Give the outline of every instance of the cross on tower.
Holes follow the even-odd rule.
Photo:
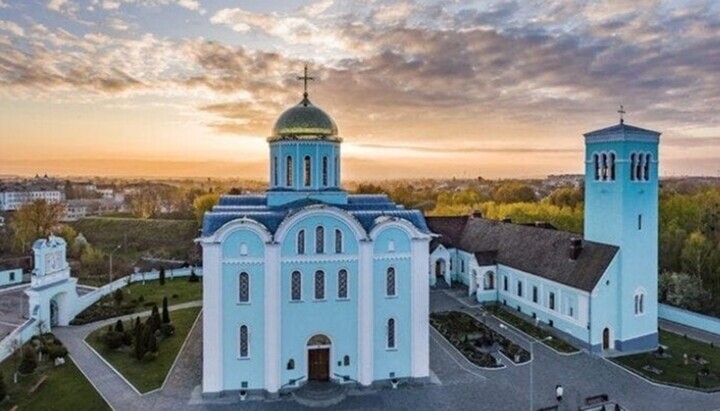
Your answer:
[[[623,105],[620,105],[620,109],[617,111],[620,115],[620,123],[623,124],[624,122],[624,114],[626,114],[626,112]]]
[[[309,76],[308,75],[308,68],[307,64],[305,64],[304,69],[304,74],[303,76],[299,76],[298,75],[297,80],[303,80],[304,84],[304,91],[303,95],[306,99],[308,96],[308,82],[309,80],[313,80],[316,78]]]

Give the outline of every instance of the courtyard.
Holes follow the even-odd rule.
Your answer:
[[[565,388],[565,397],[559,410],[575,410],[584,405],[586,398],[605,394],[612,400],[631,410],[720,410],[720,393],[706,393],[652,383],[603,358],[580,352],[572,354],[559,354],[541,344],[533,344],[533,360],[518,365],[502,358],[503,368],[494,370],[483,369],[472,364],[435,330],[430,331],[430,356],[431,382],[422,387],[400,386],[396,389],[349,390],[347,397],[336,409],[460,409],[509,410],[530,409],[530,369],[533,373],[533,409],[555,405],[554,386],[561,383]],[[140,396],[117,374],[110,369],[83,341],[98,324],[57,329],[56,334],[65,341],[73,359],[112,407],[117,410],[155,409],[160,410],[222,410],[237,409],[241,399],[235,395],[207,401],[200,396],[202,337],[201,318],[191,332],[162,389]],[[479,318],[484,317],[480,306],[468,301],[459,290],[433,290],[431,294],[431,308],[432,312],[461,311]],[[249,399],[241,404],[243,409],[260,409],[277,410],[304,409],[289,396],[282,396],[276,400],[261,401]],[[530,349],[528,337],[507,327],[500,327],[500,320],[485,315],[485,323],[526,349]]]

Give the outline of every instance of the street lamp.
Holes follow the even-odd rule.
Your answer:
[[[552,336],[548,336],[540,340],[530,341],[529,345],[530,347],[530,354],[531,358],[529,370],[530,376],[530,380],[529,384],[530,386],[529,390],[530,400],[530,404],[529,411],[533,411],[533,365],[535,360],[534,355],[534,345],[539,342],[543,342],[552,340]]]
[[[112,278],[113,257],[113,254],[117,251],[122,247],[122,245],[118,245],[117,247],[110,252],[109,257],[109,284],[110,282],[111,284],[113,276]]]

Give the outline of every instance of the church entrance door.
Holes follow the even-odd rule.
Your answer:
[[[311,381],[329,381],[329,365],[330,349],[328,348],[309,349],[309,366],[308,379]]]
[[[610,332],[608,328],[605,328],[603,331],[603,350],[608,350],[610,347]]]

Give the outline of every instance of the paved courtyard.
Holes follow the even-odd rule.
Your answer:
[[[27,287],[16,288],[0,290],[0,340],[14,330],[18,326],[25,322],[28,312],[28,299],[24,292]]]
[[[483,370],[471,364],[437,333],[431,329],[430,354],[430,366],[433,374],[431,383],[421,387],[402,386],[395,390],[385,389],[350,392],[347,399],[333,409],[471,410],[530,410],[529,382],[531,365],[527,364],[518,366],[505,362],[507,367],[500,370]],[[560,410],[577,410],[586,397],[605,393],[631,411],[679,410],[708,411],[720,410],[720,393],[709,394],[653,384],[602,358],[582,353],[571,355],[560,355],[540,344],[535,344],[535,358],[532,364],[534,380],[534,409],[555,404],[554,391],[555,384],[563,384],[566,396]],[[67,345],[73,358],[115,410],[135,410],[141,409],[168,410],[227,410],[239,408],[253,410],[288,410],[305,409],[288,396],[272,401],[260,401],[250,400],[240,403],[237,397],[225,398],[213,401],[203,401],[199,395],[202,344],[200,319],[192,332],[164,388],[141,397],[91,351],[81,340],[99,324],[57,329],[57,334]],[[460,309],[481,316],[479,306],[473,305],[456,290],[439,290],[431,292],[431,310]],[[496,320],[488,318],[487,323],[527,348],[528,339],[509,330],[501,330]]]

